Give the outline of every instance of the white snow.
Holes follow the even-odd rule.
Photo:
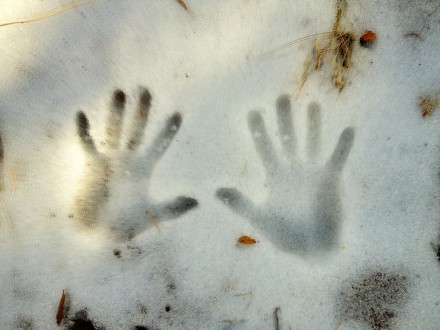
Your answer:
[[[348,27],[356,37],[353,62],[347,86],[339,94],[332,84],[329,66],[312,73],[297,97],[305,60],[313,48],[313,37],[271,54],[270,50],[296,39],[331,30],[335,10],[333,1],[302,1],[280,0],[254,1],[184,0],[191,12],[187,12],[174,0],[97,1],[36,22],[0,27],[0,133],[4,146],[4,206],[0,219],[0,329],[58,329],[55,318],[63,288],[67,295],[65,317],[60,328],[70,328],[76,313],[84,309],[97,328],[130,330],[139,325],[153,329],[276,329],[275,308],[279,307],[279,329],[346,329],[370,329],[372,324],[348,319],[341,311],[340,289],[372,272],[399,274],[407,278],[405,298],[390,307],[395,313],[390,325],[394,329],[438,329],[440,322],[440,264],[430,243],[439,243],[440,185],[439,179],[440,109],[424,119],[418,107],[420,95],[440,96],[440,5],[435,1],[349,1]],[[146,151],[174,112],[182,113],[182,125],[170,127],[177,134],[149,178],[135,165],[111,182],[109,199],[99,211],[100,220],[117,223],[119,213],[131,214],[124,222],[146,222],[151,226],[130,241],[117,241],[104,227],[84,229],[75,213],[75,203],[87,163],[75,126],[75,116],[80,108],[88,117],[97,148],[104,150],[106,116],[114,89],[121,88],[127,95],[122,141],[129,139],[128,127],[136,109],[140,85],[148,88],[152,95],[152,106],[143,141],[133,155],[147,161]],[[327,163],[345,127],[354,127],[354,141],[340,176],[338,196],[342,205],[341,224],[336,246],[311,255],[280,250],[267,233],[231,208],[216,197],[217,188],[236,188],[260,209],[273,199],[277,187],[286,191],[280,196],[278,213],[287,217],[306,212],[297,222],[314,217],[315,207],[296,209],[297,203],[288,194],[310,196],[316,187],[303,182],[310,165],[307,156],[307,107],[312,101],[320,105],[322,117],[321,146],[316,165]],[[296,173],[285,172],[292,185],[272,187],[248,126],[248,112],[259,110],[276,154],[285,161],[280,141],[289,142],[291,138],[278,131],[275,100],[282,94],[290,95],[298,156],[301,166]],[[199,205],[175,219],[160,222],[158,230],[146,215],[130,220],[145,195],[159,203],[182,195],[196,199]],[[0,24],[41,13],[62,4],[60,0],[0,1]],[[378,33],[373,48],[360,48],[358,38],[366,29]],[[245,246],[236,243],[241,235],[253,236],[259,243]],[[286,229],[268,215],[274,233]],[[327,202],[325,195],[312,203]],[[328,35],[317,39],[323,44]]]

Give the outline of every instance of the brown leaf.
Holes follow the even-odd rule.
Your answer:
[[[238,238],[237,242],[240,244],[249,245],[258,243],[257,242],[254,238],[247,236],[240,236],[242,237]]]
[[[64,316],[64,305],[66,296],[64,290],[63,290],[59,304],[58,309],[58,311],[56,317],[56,322],[58,326],[60,325]]]

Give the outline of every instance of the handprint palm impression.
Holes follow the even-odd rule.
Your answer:
[[[257,111],[251,111],[248,116],[248,124],[255,146],[267,173],[269,195],[267,201],[262,205],[256,205],[235,188],[219,188],[215,194],[236,213],[246,218],[262,232],[275,246],[290,253],[307,254],[325,251],[334,248],[337,243],[342,220],[340,195],[339,190],[341,173],[354,140],[354,129],[350,127],[346,128],[340,136],[338,143],[329,160],[323,166],[317,165],[316,161],[320,147],[321,123],[321,117],[319,105],[311,102],[308,109],[308,131],[306,141],[306,148],[309,162],[301,162],[298,156],[290,103],[288,96],[281,94],[276,103],[278,128],[280,134],[283,157],[278,156],[266,131],[262,115]]]
[[[106,124],[106,132],[105,151],[98,151],[94,140],[90,133],[90,127],[88,119],[85,113],[81,111],[77,112],[76,120],[77,132],[86,157],[86,167],[80,190],[75,201],[75,217],[79,219],[84,228],[94,228],[100,226],[109,229],[120,239],[131,239],[152,225],[152,222],[175,218],[198,205],[197,200],[182,195],[170,201],[155,203],[146,186],[138,186],[139,182],[148,181],[156,165],[172,141],[181,126],[182,118],[180,113],[176,113],[168,119],[163,130],[155,138],[150,146],[144,154],[140,155],[136,151],[142,140],[147,123],[151,105],[151,93],[145,88],[141,88],[137,109],[129,127],[127,143],[124,147],[120,147],[126,99],[126,95],[120,89],[114,92]],[[125,203],[117,204],[117,209],[109,207],[114,211],[106,213],[118,213],[104,215],[100,212],[109,199],[111,194],[116,195],[128,190],[132,193],[130,206]]]

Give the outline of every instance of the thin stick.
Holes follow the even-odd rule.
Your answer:
[[[151,222],[153,223],[158,230],[159,232],[160,230],[159,225],[158,223],[153,216],[149,211],[146,211],[146,213]]]
[[[424,41],[424,40],[421,36],[421,35],[415,32],[411,32],[404,34],[403,37],[405,39],[412,37],[418,39],[416,40]]]
[[[37,17],[15,21],[0,24],[0,27],[19,24],[24,24],[38,21],[57,15],[62,13],[68,10],[93,3],[94,2],[98,0],[89,0],[85,2],[81,3],[76,3],[84,0],[76,0],[72,2],[71,1],[70,6],[66,6],[65,4],[60,5],[51,9],[46,12],[46,14],[41,14],[37,15]],[[58,8],[63,8],[58,10],[57,11]]]
[[[276,307],[274,311],[275,325],[275,330],[280,330],[280,323],[279,319],[280,307]]]

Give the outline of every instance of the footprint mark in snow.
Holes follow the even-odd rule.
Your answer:
[[[303,254],[324,251],[334,248],[337,244],[342,219],[340,194],[339,193],[340,177],[354,140],[354,129],[350,127],[345,128],[340,137],[336,147],[328,161],[323,165],[318,165],[316,161],[319,153],[321,138],[321,117],[320,108],[317,103],[311,103],[308,108],[308,131],[306,139],[306,148],[309,162],[300,162],[297,151],[297,144],[292,117],[290,101],[288,95],[281,95],[277,100],[276,104],[277,120],[283,155],[283,159],[278,156],[266,131],[263,118],[258,111],[250,111],[248,115],[248,124],[256,149],[267,173],[267,186],[270,192],[267,201],[262,205],[256,205],[235,188],[219,188],[215,194],[236,213],[248,219],[255,226],[277,247],[287,252]]]
[[[86,167],[79,192],[75,202],[75,210],[76,216],[86,228],[91,228],[101,225],[107,226],[121,239],[130,239],[152,225],[151,217],[156,221],[177,218],[199,204],[195,199],[183,196],[178,197],[170,201],[155,203],[145,187],[131,190],[138,195],[130,197],[130,201],[134,201],[132,205],[121,204],[116,212],[119,213],[116,222],[112,222],[108,219],[100,220],[99,212],[108,201],[112,190],[115,196],[130,190],[125,187],[131,187],[151,177],[154,168],[173,140],[181,125],[182,117],[180,113],[174,113],[167,121],[164,128],[155,138],[145,153],[140,155],[136,151],[142,140],[150,110],[152,97],[147,88],[141,88],[138,105],[128,131],[128,138],[125,146],[121,146],[122,127],[125,110],[126,96],[123,91],[119,90],[114,91],[106,123],[106,139],[105,143],[106,151],[98,151],[94,140],[90,133],[90,125],[85,112],[79,111],[76,116],[77,133],[86,157]]]

